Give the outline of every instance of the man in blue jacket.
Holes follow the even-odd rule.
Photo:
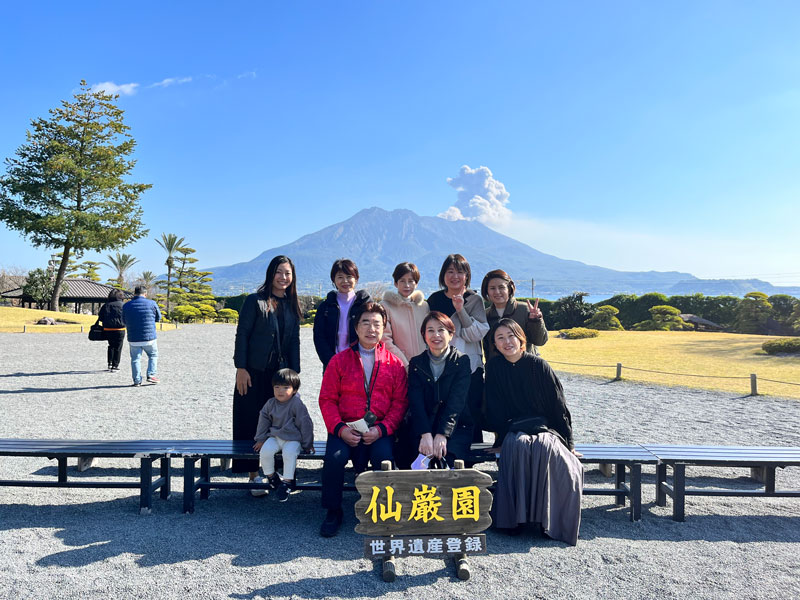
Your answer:
[[[158,383],[157,370],[157,361],[158,355],[155,324],[162,319],[157,303],[146,298],[146,288],[142,286],[135,286],[134,291],[134,298],[123,306],[123,319],[126,326],[130,347],[131,365],[133,381],[133,386],[142,386],[141,360],[142,350],[148,355],[148,365],[146,378],[149,383]]]

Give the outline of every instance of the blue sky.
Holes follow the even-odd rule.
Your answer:
[[[438,215],[456,204],[464,217],[477,219],[546,253],[621,270],[682,270],[703,277],[758,277],[779,285],[800,285],[797,220],[800,189],[800,4],[793,2],[461,2],[384,2],[100,3],[14,3],[5,7],[0,37],[4,94],[0,94],[0,157],[10,156],[23,141],[28,123],[73,94],[80,80],[121,91],[119,102],[138,145],[133,180],[154,184],[141,200],[150,237],[124,249],[141,260],[134,269],[161,272],[164,257],[153,239],[168,231],[186,238],[204,267],[240,262],[372,206],[408,208],[422,215]],[[0,267],[26,269],[44,265],[50,251],[32,249],[21,236],[0,226]],[[469,209],[448,177],[468,196],[489,184],[488,209]]]

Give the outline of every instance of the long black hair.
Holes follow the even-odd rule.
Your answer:
[[[294,264],[288,256],[282,255],[278,255],[271,260],[267,268],[265,279],[264,283],[258,288],[257,292],[263,299],[271,299],[272,286],[278,267],[282,264],[290,264],[292,275],[292,282],[285,292],[287,303],[289,308],[294,311],[298,318],[302,316],[297,295],[296,284],[296,272]],[[273,307],[276,305],[272,302]]]

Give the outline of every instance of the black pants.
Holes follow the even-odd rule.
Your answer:
[[[484,370],[481,366],[471,375],[470,384],[467,401],[472,421],[474,425],[473,438],[473,442],[479,443],[483,441],[482,430],[484,426],[485,420],[484,416],[485,412],[484,393]]]
[[[120,362],[122,349],[124,344],[126,330],[120,330],[116,331],[105,331],[108,343],[107,356],[107,361],[109,366],[116,368],[118,367]]]
[[[344,472],[347,462],[352,459],[354,467],[358,470],[365,470],[368,460],[372,465],[373,470],[380,470],[382,461],[387,460],[392,461],[392,437],[381,437],[368,446],[361,442],[355,447],[348,446],[341,438],[329,434],[327,439],[326,450],[322,472],[322,506],[326,509],[336,509],[341,508],[342,502],[344,478]]]
[[[234,387],[233,408],[233,416],[232,440],[248,440],[253,443],[258,424],[259,412],[266,402],[273,394],[271,381],[275,370],[269,369],[262,371],[254,369],[248,369],[252,385],[245,395],[240,395]],[[233,459],[232,464],[232,473],[256,472],[259,468],[258,455],[254,452],[254,459]]]

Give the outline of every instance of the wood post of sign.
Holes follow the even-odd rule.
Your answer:
[[[470,579],[471,574],[466,554],[464,552],[456,558],[456,570],[458,579],[466,581]],[[454,461],[454,468],[459,470],[465,468],[464,460],[458,459]]]
[[[382,565],[382,578],[384,582],[394,582],[396,578],[396,568],[395,557],[393,556],[384,557]],[[382,461],[381,466],[381,471],[390,471],[392,467],[391,461]]]

